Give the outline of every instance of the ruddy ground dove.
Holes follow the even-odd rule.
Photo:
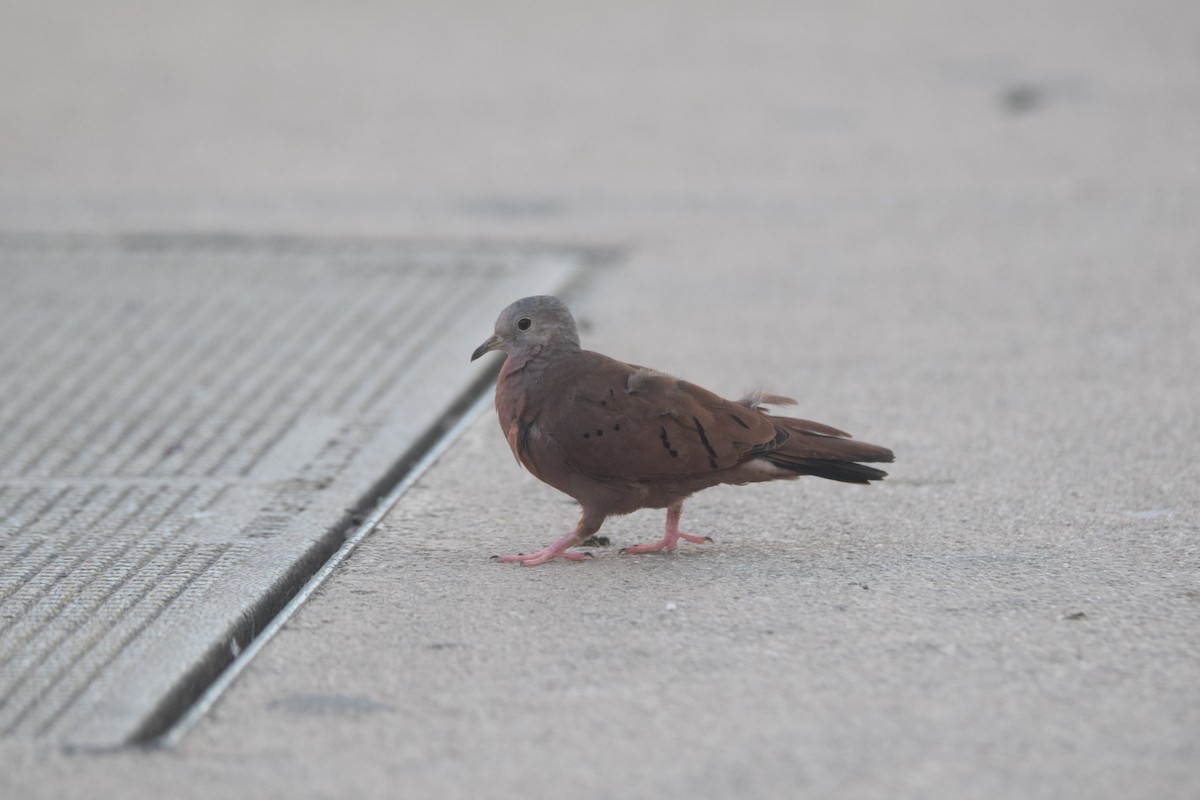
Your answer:
[[[532,296],[514,302],[499,315],[494,334],[473,352],[472,361],[495,349],[508,354],[497,379],[495,404],[500,424],[515,457],[537,478],[576,499],[583,511],[576,528],[536,553],[499,556],[497,560],[533,566],[558,558],[581,560],[590,554],[568,550],[595,535],[607,517],[646,508],[667,508],[665,535],[656,543],[623,548],[625,554],[675,550],[679,539],[701,544],[708,539],[679,531],[682,502],[698,491],[720,484],[741,484],[811,475],[844,482],[864,484],[884,478],[887,473],[860,462],[892,462],[894,453],[886,448],[854,440],[840,430],[819,423],[767,413],[766,406],[795,404],[790,398],[754,393],[732,402],[687,381],[581,349],[575,322],[567,307],[554,296]]]

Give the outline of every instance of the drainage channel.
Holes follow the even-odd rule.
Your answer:
[[[0,499],[0,734],[75,749],[176,742],[273,634],[464,426],[493,372],[466,359],[504,305],[522,295],[565,290],[609,255],[599,251],[531,245],[155,234],[132,236],[0,235]]]
[[[479,415],[493,403],[490,391],[498,369],[485,374],[485,380],[464,395],[398,465],[399,480],[385,479],[392,486],[359,514],[354,514],[341,539],[341,543],[314,574],[292,595],[277,613],[269,615],[271,620],[225,667],[214,681],[201,691],[189,705],[187,697],[169,701],[164,707],[134,739],[135,743],[168,748],[176,746],[208,712],[258,654],[350,554],[377,526],[403,495],[450,447]]]

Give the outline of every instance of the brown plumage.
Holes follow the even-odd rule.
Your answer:
[[[740,484],[810,475],[851,483],[866,483],[884,478],[887,473],[861,462],[891,462],[894,454],[886,448],[853,440],[844,432],[819,423],[767,413],[766,406],[795,404],[790,398],[754,393],[738,401],[729,401],[695,384],[581,349],[575,323],[567,307],[554,297],[540,296],[517,300],[499,315],[494,334],[473,353],[472,361],[493,349],[508,353],[496,384],[496,408],[501,426],[516,458],[536,477],[576,499],[583,511],[576,529],[537,553],[497,557],[531,566],[559,557],[580,560],[587,555],[567,550],[597,533],[606,517],[646,508],[668,508],[665,537],[657,543],[624,548],[624,554],[675,550],[679,538],[699,544],[706,539],[678,531],[682,502],[696,492],[719,484]]]

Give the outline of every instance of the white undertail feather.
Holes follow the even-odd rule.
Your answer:
[[[756,410],[770,406],[782,406],[797,405],[797,401],[789,397],[767,393],[761,390],[753,390],[748,392],[740,399],[736,402],[752,410]]]

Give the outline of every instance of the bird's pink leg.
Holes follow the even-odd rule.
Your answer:
[[[678,503],[668,508],[664,538],[654,544],[638,545],[625,548],[619,551],[624,554],[638,554],[662,551],[674,552],[677,548],[678,539],[682,539],[695,544],[700,544],[713,541],[710,537],[692,535],[679,531],[679,522],[681,514],[682,504]]]
[[[585,514],[574,531],[563,536],[542,550],[532,554],[521,554],[498,556],[492,556],[494,560],[509,563],[519,563],[525,566],[535,566],[557,558],[563,558],[575,561],[582,561],[592,557],[591,553],[567,552],[568,548],[580,544],[598,531],[604,517],[600,517],[599,522],[595,522]]]

